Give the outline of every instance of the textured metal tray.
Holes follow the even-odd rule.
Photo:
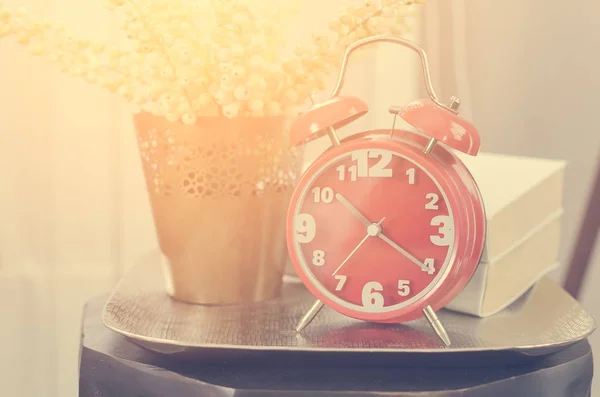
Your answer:
[[[380,325],[349,319],[327,308],[322,311],[309,326],[298,334],[294,329],[297,322],[315,300],[301,284],[286,282],[281,297],[275,300],[254,304],[219,306],[201,306],[176,301],[165,294],[159,254],[146,258],[131,270],[117,286],[104,307],[102,318],[104,325],[151,350],[166,354],[213,354],[220,351],[248,352],[324,353],[337,352],[349,354],[362,353],[401,353],[408,354],[423,353],[508,352],[519,355],[535,356],[551,353],[584,339],[595,330],[595,321],[581,305],[551,280],[543,279],[514,304],[496,315],[483,319],[441,309],[438,314],[452,341],[451,347],[444,346],[424,319],[402,324]]]

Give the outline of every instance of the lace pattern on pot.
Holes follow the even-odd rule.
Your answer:
[[[224,131],[215,131],[211,128],[181,129],[159,126],[143,129],[138,128],[138,143],[147,181],[147,185],[151,193],[166,196],[183,196],[201,198],[255,196],[265,194],[282,192],[293,188],[302,166],[302,157],[299,149],[290,149],[287,144],[287,136],[282,124],[276,128],[268,128],[258,131],[253,128]]]

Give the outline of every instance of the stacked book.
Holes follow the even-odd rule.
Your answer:
[[[486,153],[480,153],[477,157],[460,156],[479,185],[485,208],[488,222],[487,227],[486,246],[478,269],[467,287],[445,308],[482,317],[493,315],[514,302],[539,280],[557,267],[561,233],[563,182],[566,163],[562,161]]]
[[[566,163],[562,161],[487,153],[480,153],[476,157],[460,156],[475,179],[480,189],[487,216],[486,246],[478,269],[463,291],[447,305],[447,309],[481,317],[493,315],[513,303],[538,281],[557,267],[561,233],[563,182]],[[286,280],[299,282],[291,262],[286,265]]]

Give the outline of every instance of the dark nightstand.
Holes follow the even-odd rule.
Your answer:
[[[437,367],[422,364],[406,365],[383,364],[375,366],[370,364],[346,362],[335,365],[328,363],[306,365],[302,362],[273,362],[257,359],[190,361],[178,360],[143,349],[122,336],[105,328],[101,321],[101,310],[107,298],[99,298],[86,305],[83,319],[80,368],[80,397],[151,397],[290,396],[298,397],[363,396],[417,397],[421,396],[442,397],[451,396],[472,397],[589,397],[593,370],[592,353],[588,341],[583,341],[557,353],[513,366],[498,365],[488,362],[466,366],[458,359],[455,366]]]

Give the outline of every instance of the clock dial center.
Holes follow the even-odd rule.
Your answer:
[[[368,235],[373,237],[379,235],[382,231],[382,226],[376,223],[372,223],[374,224],[370,224],[367,228],[367,233]]]

